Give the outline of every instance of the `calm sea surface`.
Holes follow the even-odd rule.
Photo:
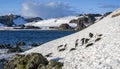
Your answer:
[[[33,43],[44,43],[58,38],[69,35],[70,34],[75,33],[75,31],[47,31],[33,30],[23,30],[21,31],[0,31],[0,43],[7,43],[14,44],[18,42],[22,41],[28,44]]]

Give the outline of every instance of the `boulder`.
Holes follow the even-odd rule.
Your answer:
[[[77,23],[79,21],[77,19],[73,19],[68,23]]]
[[[57,62],[53,60],[51,60],[49,61],[40,54],[38,53],[32,53],[28,55],[20,55],[18,54],[14,56],[13,57],[12,59],[5,63],[4,68],[5,69],[62,69],[63,64],[59,62]]]
[[[41,54],[37,53],[32,53],[28,55],[22,55],[16,54],[18,55],[13,56],[12,60],[10,60],[5,64],[4,69],[38,69],[36,68],[40,65],[39,64],[47,65],[48,63],[47,59],[42,56]]]
[[[37,69],[62,69],[63,64],[59,62],[53,61],[55,60],[50,60],[48,64],[48,65],[45,66],[40,64]]]
[[[62,24],[59,26],[59,30],[71,30],[72,28],[72,27],[65,23],[66,24]]]

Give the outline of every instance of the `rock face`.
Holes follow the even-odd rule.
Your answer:
[[[83,14],[85,15],[80,15],[81,17],[80,18],[71,20],[69,23],[76,23],[77,25],[76,30],[81,30],[92,24],[94,24],[96,19],[94,18],[97,17],[102,16],[99,14]]]
[[[5,64],[4,69],[61,69],[63,65],[62,63],[51,60],[49,61],[40,54],[38,53],[32,53],[28,55],[16,55],[12,58],[13,59],[9,61]]]
[[[65,23],[66,24],[62,24],[59,26],[59,30],[71,30],[72,28],[72,27]]]

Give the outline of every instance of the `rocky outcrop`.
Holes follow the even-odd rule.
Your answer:
[[[72,30],[72,27],[67,24],[66,22],[65,24],[61,24],[59,27],[59,30]]]
[[[15,45],[18,46],[22,46],[26,45],[26,43],[21,41],[22,42],[19,42]]]
[[[48,64],[49,65],[44,66],[46,65],[39,65],[37,69],[62,69],[63,64],[59,62],[53,61],[55,60],[50,60]]]
[[[20,54],[15,55],[12,59],[7,62],[6,63],[4,67],[4,69],[62,69],[63,64],[59,62],[57,62],[53,60],[51,60],[49,61],[40,54],[38,53],[32,53],[28,55],[18,55]]]
[[[82,16],[77,19],[74,19],[69,22],[70,23],[76,23],[77,25],[76,30],[81,30],[87,27],[92,24],[94,24],[96,20],[95,17],[100,17],[102,15],[98,14],[86,14],[82,15],[79,16]]]

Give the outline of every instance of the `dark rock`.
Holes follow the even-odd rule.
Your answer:
[[[15,45],[18,46],[23,46],[27,44],[24,42],[19,42]]]
[[[59,30],[71,30],[73,28],[67,24],[63,24],[59,26]]]
[[[25,25],[19,25],[15,27],[13,28],[15,29],[24,29],[25,27]]]
[[[83,17],[82,18],[78,18],[78,20],[76,30],[81,30],[87,27],[85,25],[84,23],[87,23],[88,19],[89,18]]]
[[[107,12],[102,16],[105,17],[112,13],[113,12]]]
[[[62,69],[63,64],[59,62],[53,61],[55,60],[50,60],[48,66],[47,64],[48,69],[50,68],[48,67],[53,67],[51,69],[55,68],[56,69]]]
[[[62,69],[63,64],[59,62],[57,62],[53,60],[51,60],[48,62],[49,61],[40,54],[38,53],[32,53],[28,55],[22,55],[16,54],[18,55],[13,56],[13,58],[6,63],[4,67],[4,69]]]
[[[9,44],[0,44],[0,49],[9,49],[13,47]]]
[[[35,47],[40,45],[44,43],[31,43],[33,44],[29,44],[34,47]]]
[[[55,60],[50,60],[48,64],[49,65],[43,66],[45,65],[39,65],[37,69],[62,69],[63,64],[59,62],[53,61]]]
[[[23,52],[21,48],[18,46],[15,47],[17,48],[12,48],[8,49],[7,53],[11,53],[18,52]]]
[[[32,53],[31,55],[30,53],[30,60],[29,60],[27,65],[26,68],[29,69],[37,69],[38,65],[40,64],[47,65],[48,63],[47,59],[45,58],[40,54],[36,53]]]
[[[78,31],[83,29],[91,25],[92,24],[94,24],[96,20],[95,17],[99,17],[103,15],[99,14],[83,14],[79,15],[82,16],[77,19],[74,19],[69,22],[70,23],[76,23],[77,25],[76,30],[78,30]]]
[[[81,14],[78,16],[87,16],[98,17],[103,15],[100,14]]]
[[[77,19],[73,19],[68,23],[77,23],[79,21]]]
[[[41,54],[37,53],[32,53],[28,55],[22,55],[16,54],[18,55],[13,56],[12,60],[10,60],[5,64],[4,69],[36,69],[40,66],[38,65],[43,65],[44,66],[48,64],[48,63],[47,59],[42,56]]]
[[[42,29],[40,27],[32,26],[26,26],[25,29]]]

